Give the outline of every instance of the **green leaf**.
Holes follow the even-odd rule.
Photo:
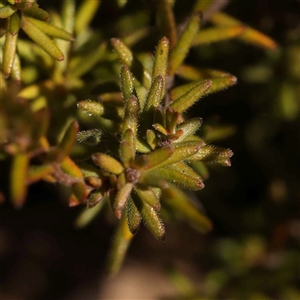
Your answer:
[[[27,186],[26,181],[28,172],[29,162],[29,158],[28,154],[24,153],[19,153],[14,156],[13,159],[10,174],[10,189],[11,199],[13,203],[13,204],[16,208],[20,208],[23,206],[27,193]]]
[[[165,239],[165,228],[163,223],[156,210],[151,206],[142,200],[137,194],[133,194],[133,200],[142,217],[144,222],[146,226],[149,230],[154,236],[156,238],[159,240],[164,241]]]
[[[11,34],[9,30],[8,30],[5,37],[4,49],[3,50],[3,55],[2,70],[5,77],[9,77],[11,73],[16,53],[16,49],[18,37],[18,34]]]
[[[131,68],[132,72],[136,78],[145,88],[149,89],[151,85],[151,76],[149,72],[142,64],[138,59],[134,57],[131,51],[121,40],[116,38],[112,38],[111,43],[121,60],[121,62]]]
[[[127,129],[122,136],[122,140],[121,141],[119,155],[120,153],[120,158],[122,161],[126,169],[127,168],[132,164],[132,163],[135,156],[135,138],[131,129]]]
[[[33,183],[41,180],[48,175],[52,173],[53,173],[54,169],[52,165],[48,164],[44,164],[46,165],[35,166],[31,166],[29,167],[27,176],[26,180],[27,184],[31,184]]]
[[[180,124],[177,128],[177,130],[181,130],[182,132],[181,136],[174,142],[181,142],[185,140],[188,137],[192,135],[201,127],[202,123],[202,118],[196,117],[197,118],[192,118],[187,120]]]
[[[139,212],[132,199],[130,198],[129,198],[126,205],[126,211],[128,222],[128,226],[131,233],[134,234],[138,231],[142,218]]]
[[[104,197],[102,193],[103,192],[97,191],[93,192],[89,195],[89,196],[87,200],[87,206],[90,210],[90,208],[94,208],[97,205],[102,201]]]
[[[161,101],[165,94],[165,89],[167,73],[168,62],[169,48],[169,40],[165,37],[163,37],[159,42],[156,49],[153,68],[152,74],[152,78],[156,78],[157,76],[161,76],[163,84],[161,97]]]
[[[92,154],[92,159],[95,164],[105,171],[109,173],[116,174],[118,175],[124,171],[124,168],[121,163],[112,157],[106,154],[102,153],[96,153]]]
[[[210,43],[217,42],[230,39],[236,37],[240,35],[244,32],[245,28],[245,26],[241,25],[236,25],[238,26],[219,27],[211,28],[200,31],[196,36],[193,42],[193,46],[197,46]]]
[[[142,200],[146,203],[152,207],[157,211],[159,211],[161,206],[158,198],[152,189],[148,187],[144,186],[140,185],[142,184],[137,184],[136,186],[135,184],[134,190],[140,198]]]
[[[27,20],[28,20],[37,27],[43,32],[47,35],[51,37],[62,39],[68,41],[73,41],[74,39],[72,35],[63,29],[62,29],[47,22],[41,21],[34,18],[28,17],[27,16]]]
[[[127,223],[128,225],[127,215],[125,214],[124,213],[119,224],[117,230],[113,239],[113,242],[111,246],[108,258],[108,262],[107,269],[110,276],[112,276],[118,273],[119,269],[120,269],[126,255],[127,250],[133,237],[133,234],[129,231],[128,227]]]
[[[100,143],[103,132],[99,129],[90,129],[88,130],[83,130],[77,133],[77,134],[76,138],[78,143],[81,143],[89,146],[93,146],[98,144]]]
[[[174,47],[171,51],[169,61],[169,67],[168,71],[169,75],[174,75],[178,68],[182,63],[187,55],[188,52],[197,33],[198,32],[202,16],[200,13],[195,13],[190,19],[179,38],[178,41]]]
[[[268,37],[262,33],[248,26],[247,26],[238,20],[230,16],[225,13],[218,12],[211,17],[210,20],[212,23],[218,26],[230,26],[241,25],[245,26],[245,30],[244,31],[239,37],[239,39],[252,44],[265,48],[273,50],[277,48],[278,48],[278,46],[275,41]]]
[[[104,197],[93,209],[85,208],[84,209],[79,215],[75,221],[74,226],[77,228],[83,228],[89,224],[99,213],[103,207],[104,205],[106,196],[104,196]]]
[[[181,96],[172,102],[169,107],[173,108],[176,112],[182,113],[186,111],[189,108],[200,98],[205,95],[212,85],[212,81],[210,80],[204,80],[194,85],[194,86]]]
[[[68,155],[69,155],[76,141],[77,134],[79,129],[79,125],[77,121],[73,121],[69,126],[66,131],[61,142],[60,142],[55,150],[56,162],[60,162]]]
[[[222,148],[209,145],[204,145],[196,154],[189,158],[190,161],[195,161],[199,160],[203,162],[216,163],[220,164],[224,166],[229,166],[231,165],[230,158],[233,154],[233,152],[229,149]]]
[[[17,7],[13,5],[9,5],[11,4],[7,5],[2,7],[0,7],[0,18],[7,18],[9,17],[17,11]]]
[[[22,28],[28,36],[46,52],[51,56],[57,60],[61,61],[65,58],[63,54],[55,44],[48,36],[32,23],[29,19],[24,16],[23,15],[21,22],[21,26]]]
[[[125,104],[127,104],[128,99],[133,95],[135,95],[134,85],[133,81],[134,81],[132,74],[128,66],[123,64],[122,63],[120,70],[120,80],[121,90],[123,98]]]
[[[174,214],[188,222],[192,227],[201,232],[206,232],[212,230],[212,224],[210,220],[203,214],[201,212],[191,201],[187,195],[179,189],[172,185],[170,188],[162,190],[162,199],[163,203],[167,205],[172,210]]]
[[[35,18],[42,21],[48,21],[50,18],[49,14],[44,10],[40,8],[39,8],[37,3],[29,3],[32,5],[23,8],[21,12],[27,16]]]
[[[154,110],[160,103],[164,92],[164,84],[163,77],[160,75],[156,76],[153,81],[147,97],[146,100],[143,110],[143,114],[145,111],[145,113],[149,111],[152,112],[152,116],[153,116]]]
[[[132,95],[128,100],[124,109],[125,110],[124,117],[124,118],[122,122],[122,127],[121,132],[124,133],[127,129],[131,129],[135,138],[137,134],[138,123],[138,119],[140,108],[139,102],[136,96]]]
[[[94,0],[92,1],[88,0],[84,0],[81,4],[77,11],[75,19],[75,23],[74,28],[75,26],[75,31],[77,35],[82,32],[86,30],[97,11],[100,5],[101,1],[99,0]]]
[[[113,209],[117,218],[120,219],[122,215],[122,212],[130,196],[133,186],[133,184],[131,183],[127,183],[119,190],[118,191],[116,197],[113,204]]]
[[[20,27],[20,23],[21,21],[19,13],[18,14],[17,12],[12,15],[11,16],[9,20],[9,31],[11,35],[15,35],[18,34]]]
[[[187,142],[184,142],[172,145],[174,146],[174,153],[168,158],[162,161],[159,165],[159,167],[162,167],[167,166],[180,161],[187,160],[194,156],[199,150],[203,145],[203,141],[191,141]]]
[[[157,169],[155,175],[159,176],[163,179],[180,187],[180,188],[192,190],[199,190],[205,187],[204,186],[204,185],[201,177],[194,171],[189,167],[183,163],[182,162],[178,162],[178,163],[172,165]]]
[[[160,27],[160,31],[163,35],[167,36],[170,41],[170,45],[172,49],[175,45],[177,41],[177,31],[175,19],[174,14],[172,8],[173,1],[167,0],[159,0],[161,1],[156,1],[157,8],[157,12],[158,26]]]
[[[155,150],[151,152],[148,154],[143,154],[136,157],[133,164],[134,167],[139,170],[150,170],[158,167],[173,155],[174,149],[172,146],[166,146],[168,147],[163,147]]]

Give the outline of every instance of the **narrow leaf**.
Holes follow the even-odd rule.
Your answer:
[[[13,204],[16,208],[20,208],[23,206],[27,193],[27,186],[26,182],[28,170],[29,162],[29,158],[28,154],[24,153],[19,153],[14,156],[13,159],[10,174],[10,187],[11,199],[13,203]]]
[[[127,168],[132,164],[132,163],[135,156],[135,135],[134,137],[133,132],[131,129],[127,129],[122,136],[122,138],[120,146],[120,157],[126,169]]]
[[[126,104],[125,109],[124,119],[123,119],[121,132],[124,133],[127,129],[131,129],[133,133],[133,134],[135,138],[137,134],[138,122],[138,118],[140,109],[139,102],[136,96],[132,95],[128,100]]]
[[[229,166],[231,165],[230,158],[232,157],[233,153],[230,149],[227,149],[208,145],[204,145],[196,154],[188,159],[192,161],[199,160],[203,162],[216,163],[220,164],[224,166]]]
[[[204,188],[204,185],[201,177],[194,171],[189,167],[183,163],[179,162],[159,169],[155,172],[160,175],[162,179],[166,180],[168,182],[172,183],[177,186],[184,189],[195,190],[200,190]]]
[[[0,7],[0,18],[4,18],[5,19],[9,17],[17,11],[17,7],[13,5],[5,5],[7,6]]]
[[[134,166],[139,170],[150,170],[158,167],[171,157],[175,149],[171,146],[166,146],[168,147],[163,147],[155,150],[149,153],[150,154],[145,154],[137,156],[134,161]]]
[[[202,118],[196,117],[197,118],[192,118],[180,124],[177,128],[177,130],[181,130],[182,132],[181,136],[175,141],[177,142],[181,142],[185,140],[188,137],[196,133],[196,132],[200,127],[202,124]]]
[[[11,35],[15,35],[18,34],[20,27],[20,15],[18,13],[14,13],[13,16],[12,14],[9,20],[9,31]]]
[[[115,214],[118,219],[120,219],[122,215],[122,212],[130,196],[133,186],[133,184],[131,183],[126,183],[117,193],[116,197],[113,204],[113,209]]]
[[[58,145],[55,151],[57,154],[56,161],[59,162],[63,160],[67,155],[69,155],[76,141],[76,137],[79,129],[79,123],[78,125],[77,121],[73,121],[69,126],[66,131],[61,141]]]
[[[95,153],[93,154],[92,155],[92,159],[94,163],[105,171],[111,173],[115,174],[119,174],[123,172],[124,170],[122,164],[112,157],[103,153]]]
[[[178,69],[176,74],[182,78],[189,80],[197,81],[205,79],[213,79],[217,77],[221,77],[230,76],[232,75],[228,73],[223,71],[210,69],[196,68],[192,66],[188,65],[181,65]]]
[[[22,13],[23,13],[27,16],[32,17],[39,20],[44,21],[48,21],[50,18],[49,14],[44,10],[40,8],[39,8],[37,3],[31,3],[31,5],[22,9]]]
[[[198,231],[202,232],[206,232],[212,229],[212,224],[210,220],[203,214],[201,212],[191,201],[187,195],[178,188],[174,186],[169,188],[162,190],[162,199],[163,203],[170,207],[177,216],[182,218]]]
[[[161,206],[158,198],[152,189],[141,185],[136,185],[134,189],[134,190],[140,198],[142,200],[146,203],[152,207],[157,211],[159,211]]]
[[[128,66],[123,64],[120,69],[120,78],[121,90],[124,101],[125,105],[126,104],[129,98],[133,95],[134,95],[134,86],[133,82],[134,80],[130,70]]]
[[[120,269],[126,255],[127,250],[133,237],[133,235],[129,230],[127,223],[128,225],[127,215],[125,214],[124,213],[119,224],[117,230],[113,239],[113,242],[111,246],[108,258],[108,267],[107,265],[108,272],[110,276],[114,276],[119,270]]]
[[[79,215],[75,221],[74,226],[77,228],[83,228],[89,224],[94,218],[98,216],[99,213],[103,207],[105,201],[103,198],[102,201],[101,201],[92,209],[85,208]]]
[[[31,184],[38,181],[43,179],[48,175],[52,173],[53,173],[54,169],[52,165],[48,164],[44,165],[38,166],[30,166],[28,172],[28,174],[26,180],[27,184]]]
[[[180,161],[187,160],[194,156],[198,152],[201,147],[203,147],[203,142],[201,141],[190,141],[188,142],[184,142],[176,144],[174,144],[174,153],[167,159],[166,159],[159,164],[159,167],[162,167],[167,166]]]
[[[128,226],[131,233],[134,234],[138,231],[142,218],[139,212],[132,199],[130,198],[129,198],[126,205],[126,211],[128,222]]]
[[[180,97],[173,101],[170,105],[171,108],[180,113],[182,113],[192,106],[196,101],[204,95],[206,94],[206,93],[212,85],[212,81],[210,80],[203,80],[205,81],[201,81],[195,85],[188,91],[185,93]]]
[[[16,34],[12,35],[8,30],[6,34],[5,39],[3,54],[2,70],[5,77],[9,77],[11,73],[15,57],[16,53],[16,47],[18,38],[18,34]]]
[[[37,19],[29,17],[27,17],[28,20],[37,27],[43,32],[47,35],[51,37],[62,39],[68,41],[73,41],[74,39],[72,35],[63,29],[62,29],[47,22],[41,21]]]
[[[81,143],[89,146],[93,146],[98,144],[100,143],[103,132],[99,129],[91,129],[87,130],[83,130],[77,133],[76,139],[78,143]]]
[[[61,162],[61,166],[60,164],[62,170],[69,175],[75,178],[83,178],[83,175],[81,170],[70,157],[66,156],[68,157],[63,158],[65,159]]]
[[[75,19],[75,30],[76,34],[78,34],[86,30],[97,11],[100,5],[101,1],[99,0],[94,0],[92,1],[88,0],[84,0],[81,4],[77,11],[77,13]]]
[[[87,207],[90,208],[88,209],[93,208],[100,203],[103,199],[103,194],[99,191],[94,191],[96,192],[92,192],[89,196],[87,200]]]
[[[132,194],[134,195],[133,200],[142,217],[144,222],[146,226],[149,230],[154,236],[156,238],[159,240],[164,241],[165,239],[165,228],[163,223],[156,210],[148,204],[143,201],[137,194]]]
[[[151,76],[149,72],[142,64],[138,59],[134,57],[130,49],[120,40],[116,38],[112,38],[111,43],[121,60],[121,62],[131,68],[132,72],[136,78],[145,88],[149,89],[151,85]]]
[[[60,61],[64,59],[63,53],[62,53],[51,39],[44,33],[25,17],[23,15],[21,22],[21,26],[22,28],[28,36],[46,52],[51,56]]]
[[[264,48],[275,50],[278,46],[275,41],[268,37],[262,33],[248,26],[246,26],[244,31],[239,37],[239,39]],[[211,17],[210,20],[213,24],[220,26],[230,26],[241,25],[245,26],[243,23],[236,19],[224,13],[218,12]]]
[[[162,34],[166,36],[167,36],[170,41],[170,45],[172,49],[175,45],[177,41],[177,31],[175,19],[174,14],[172,8],[172,1],[168,0],[159,0],[161,1],[156,1],[158,7],[157,8],[157,16],[159,25],[161,29]]]
[[[143,112],[146,112],[151,111],[153,115],[153,113],[155,108],[160,104],[164,90],[164,81],[162,76],[160,75],[158,75],[153,81],[147,97],[146,100],[144,107]]]
[[[236,37],[240,36],[244,31],[245,30],[245,26],[241,25],[235,25],[237,26],[219,27],[206,29],[199,32],[196,36],[193,42],[193,46],[197,46],[210,43],[217,42],[230,39]]]
[[[169,75],[174,75],[180,65],[181,65],[185,58],[199,29],[201,18],[202,17],[200,13],[195,13],[190,19],[179,38],[178,41],[174,47],[171,51],[169,61],[169,67],[168,71]]]
[[[152,74],[152,78],[156,78],[157,76],[161,76],[162,78],[163,85],[162,89],[163,91],[161,96],[161,100],[164,97],[165,91],[166,80],[168,63],[169,47],[169,40],[165,37],[163,37],[159,42],[156,49],[153,68]]]

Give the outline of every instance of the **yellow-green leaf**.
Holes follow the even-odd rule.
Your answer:
[[[194,85],[194,86],[181,96],[172,102],[169,106],[179,113],[182,113],[192,106],[196,101],[204,95],[206,94],[206,93],[212,85],[212,81],[210,80],[204,80]]]
[[[55,59],[60,61],[64,59],[64,55],[63,54],[51,39],[43,32],[24,16],[23,15],[21,22],[21,26],[22,28],[28,36],[46,52]]]
[[[244,32],[245,28],[245,26],[241,25],[235,25],[237,26],[218,27],[206,29],[199,32],[196,36],[193,42],[193,46],[197,46],[210,43],[217,42],[230,39],[239,36]]]
[[[174,47],[171,51],[169,61],[169,67],[168,71],[169,75],[174,75],[176,72],[178,68],[182,63],[186,57],[194,39],[199,29],[200,24],[201,20],[202,17],[200,13],[195,13],[190,19],[179,38],[178,41]]]
[[[217,12],[219,13],[214,14],[210,19],[211,22],[218,26],[227,26],[244,25],[245,29],[243,33],[239,36],[239,39],[261,47],[274,50],[278,47],[275,41],[265,35],[257,30],[243,24],[243,23],[236,19],[230,16],[225,13]]]
[[[183,219],[187,222],[193,227],[201,232],[206,232],[212,229],[212,224],[210,220],[197,208],[185,193],[175,186],[171,186],[170,188],[162,190],[162,200],[164,204],[171,208],[174,214]]]
[[[110,276],[112,276],[116,274],[119,270],[120,269],[125,257],[128,248],[133,237],[133,235],[130,231],[128,227],[128,222],[126,213],[125,215],[124,213],[120,221],[111,246],[108,258],[108,264],[107,269]]]
[[[16,53],[16,47],[18,38],[18,34],[16,34],[12,35],[9,30],[8,30],[6,34],[5,39],[3,54],[2,70],[5,77],[9,77],[11,73],[15,57]]]
[[[94,163],[105,171],[114,174],[119,174],[123,172],[124,170],[124,166],[123,168],[122,164],[112,157],[106,154],[102,153],[95,153],[93,154],[92,155],[92,159]]]
[[[131,233],[134,234],[138,231],[142,218],[139,212],[132,199],[130,198],[129,198],[126,205],[126,211],[128,222],[128,226]]]
[[[28,173],[29,159],[29,158],[28,154],[24,153],[19,153],[14,156],[13,159],[10,174],[10,187],[11,199],[13,203],[13,204],[16,208],[20,208],[23,206],[27,193],[27,186],[26,182]]]
[[[73,41],[74,39],[72,35],[63,29],[62,29],[47,22],[36,19],[34,18],[28,17],[26,18],[43,32],[47,35],[51,37],[57,38],[69,41]]]

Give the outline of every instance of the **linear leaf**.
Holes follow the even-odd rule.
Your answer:
[[[185,58],[199,29],[200,24],[202,16],[200,13],[195,13],[190,19],[187,24],[179,38],[178,41],[174,47],[171,51],[169,61],[169,67],[168,71],[169,75],[174,75],[180,65],[181,65]]]
[[[210,80],[204,80],[194,85],[194,86],[181,96],[172,102],[169,106],[179,113],[183,113],[184,112],[189,108],[200,98],[204,95],[206,94],[206,93],[212,85],[212,81]]]
[[[162,190],[162,199],[163,203],[170,207],[175,214],[182,218],[198,231],[202,232],[206,232],[212,229],[212,224],[210,220],[203,214],[201,212],[191,201],[187,195],[182,191],[174,186],[171,186],[170,188]]]
[[[96,153],[92,154],[92,159],[95,164],[107,172],[115,174],[119,174],[123,172],[124,170],[124,168],[121,163],[112,157],[106,154],[102,153]]]
[[[262,33],[254,29],[249,26],[244,25],[243,23],[236,19],[230,16],[225,13],[218,12],[211,17],[210,20],[212,23],[218,26],[227,26],[242,25],[246,26],[244,31],[239,37],[239,39],[264,48],[275,50],[278,46],[275,41],[268,37]]]
[[[37,27],[27,18],[23,16],[21,22],[21,26],[22,28],[28,36],[46,52],[57,60],[61,61],[65,58],[63,54],[51,39],[43,32]]]
[[[11,198],[13,204],[16,208],[20,208],[23,206],[27,193],[27,186],[26,182],[28,170],[29,162],[29,158],[28,154],[24,153],[19,153],[14,156],[12,163],[10,174],[10,180],[11,184],[10,188]]]

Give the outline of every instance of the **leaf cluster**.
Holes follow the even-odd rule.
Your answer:
[[[276,44],[268,38],[231,17],[217,11],[212,14],[204,5],[205,1],[195,1],[194,11],[178,32],[171,2],[166,0],[155,3],[157,24],[160,34],[154,57],[136,54],[129,46],[145,40],[150,32],[148,24],[140,30],[131,31],[127,38],[111,38],[110,43],[114,51],[107,47],[108,43],[99,32],[91,30],[89,26],[99,6],[101,1],[83,1],[77,9],[75,1],[63,1],[61,15],[55,12],[47,13],[34,2],[0,0],[2,59],[0,79],[3,107],[0,112],[4,127],[1,135],[2,159],[11,159],[10,184],[10,198],[16,207],[20,207],[25,203],[28,184],[41,180],[60,183],[70,188],[69,206],[86,204],[87,208],[78,219],[77,226],[84,226],[100,211],[106,201],[110,203],[113,212],[120,221],[112,247],[110,259],[110,272],[115,273],[119,268],[131,240],[143,221],[152,234],[159,240],[165,240],[165,227],[159,213],[164,210],[187,221],[196,229],[204,232],[212,228],[211,222],[183,190],[200,190],[204,187],[203,178],[207,175],[206,164],[213,163],[230,167],[231,150],[208,144],[209,137],[200,138],[198,133],[203,120],[199,117],[188,119],[186,113],[199,99],[236,84],[236,77],[224,71],[197,68],[184,63],[190,48],[235,37],[269,48],[275,48]],[[18,38],[18,33],[21,28],[35,43]],[[216,26],[198,31],[207,18]],[[20,57],[25,66],[21,74]]]

